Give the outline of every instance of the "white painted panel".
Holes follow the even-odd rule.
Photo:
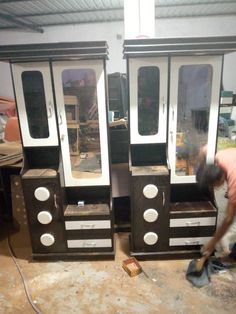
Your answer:
[[[110,220],[97,220],[95,221],[90,220],[86,221],[66,221],[65,224],[66,230],[75,230],[92,229],[107,229],[111,228],[111,225]]]
[[[124,0],[124,17],[125,35],[125,39],[136,38],[139,36],[147,36],[152,38],[155,37],[155,0],[141,0],[137,1],[131,0]]]
[[[18,63],[12,65],[12,69],[13,79],[17,103],[21,133],[22,133],[23,145],[27,147],[42,146],[58,146],[58,138],[56,120],[53,97],[51,77],[50,70],[48,62],[39,62],[35,63],[31,62],[32,63]],[[24,96],[23,92],[22,77],[22,73],[25,71],[37,71],[41,72],[43,79],[46,104],[48,122],[49,134],[49,138],[32,138],[29,129]]]
[[[56,91],[56,98],[58,109],[59,128],[62,152],[63,167],[64,171],[65,183],[66,186],[85,186],[106,185],[110,185],[109,166],[108,148],[107,131],[107,113],[106,108],[105,85],[105,77],[103,64],[103,60],[82,60],[78,61],[63,61],[53,62],[53,68],[54,82]],[[66,115],[64,105],[64,99],[62,77],[62,71],[70,69],[89,69],[87,68],[95,70],[97,82],[97,94],[98,108],[99,124],[100,138],[101,160],[101,168],[102,172],[101,175],[95,178],[76,178],[72,176],[71,168],[71,163],[68,137]]]
[[[204,226],[208,226],[215,225],[216,223],[216,217],[202,217],[198,218],[186,218],[170,219],[170,227],[187,227]]]
[[[194,245],[202,245],[204,244],[212,238],[210,237],[193,237],[191,238],[170,238],[169,241],[169,245],[172,246],[176,246],[187,245],[185,246]]]
[[[69,248],[90,248],[107,247],[112,247],[112,240],[110,239],[84,239],[82,240],[67,240],[68,249]]]
[[[129,72],[130,108],[130,136],[131,144],[161,143],[166,143],[167,115],[167,85],[168,69],[168,65],[167,58],[163,57],[150,57],[144,58],[130,59],[129,64]],[[159,114],[158,129],[158,133],[151,135],[140,135],[138,131],[138,71],[140,67],[144,67],[146,66],[153,66],[158,67],[160,72],[159,93]]]

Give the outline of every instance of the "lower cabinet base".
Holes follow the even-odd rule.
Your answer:
[[[135,257],[139,260],[161,260],[180,259],[184,259],[199,258],[201,255],[199,250],[194,250],[190,251],[185,250],[187,251],[173,251],[153,252],[132,252],[131,250],[130,255],[131,257]]]
[[[115,251],[110,251],[112,252],[84,252],[86,253],[78,252],[56,253],[33,253],[31,257],[35,260],[70,260],[68,259],[73,260],[73,259],[78,260],[84,260],[88,261],[95,260],[114,260],[115,256]]]

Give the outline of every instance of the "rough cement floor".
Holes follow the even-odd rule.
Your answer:
[[[213,314],[235,313],[236,303],[236,269],[224,273],[212,275],[210,284],[200,289],[192,286],[185,278],[186,271],[190,260],[152,261],[141,261],[140,264],[145,272],[132,278],[122,269],[122,261],[129,257],[128,233],[119,233],[115,234],[116,242],[116,256],[114,261],[100,261],[86,262],[74,261],[38,262],[32,261],[27,225],[21,220],[21,229],[10,234],[11,243],[35,304],[43,314],[62,314],[67,313],[90,314],[130,314],[179,313]],[[27,299],[21,279],[13,260],[9,253],[6,234],[2,228],[0,232],[0,314],[16,313],[35,313]],[[20,210],[15,209],[16,216],[25,218],[23,213],[19,216]]]
[[[49,314],[75,313],[92,314],[99,313],[118,314],[187,313],[205,314],[216,313],[235,313],[236,301],[236,269],[220,274],[212,275],[210,284],[200,289],[193,286],[185,279],[185,275],[189,260],[155,261],[141,261],[140,263],[145,273],[132,278],[122,269],[122,261],[128,257],[128,233],[116,234],[116,256],[114,261],[104,261],[82,262],[76,261],[36,262],[31,260],[29,242],[26,230],[11,235],[11,242],[17,257],[18,262],[27,282],[33,300],[42,313]],[[0,244],[1,249],[0,264],[0,314],[15,313],[34,313],[26,297],[21,278],[9,253],[6,238],[2,237]]]

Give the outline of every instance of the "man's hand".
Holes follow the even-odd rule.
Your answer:
[[[202,255],[209,257],[213,252],[215,249],[215,247],[217,243],[215,242],[215,238],[213,237],[212,239],[201,248],[201,251]]]

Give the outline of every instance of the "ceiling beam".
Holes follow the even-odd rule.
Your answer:
[[[56,23],[55,22],[50,24],[49,23],[43,24],[44,27],[63,26],[69,25],[86,24],[102,23],[111,22],[115,22],[122,21],[124,20],[123,16],[122,18],[116,18],[111,20],[107,19],[99,20],[98,19],[91,21],[79,21]],[[202,17],[202,16],[206,17],[210,17],[216,15],[218,16],[223,15],[228,15],[226,16],[235,15],[232,13],[226,13],[210,14],[208,13],[204,15],[202,14],[197,14],[193,17]],[[177,18],[190,17],[190,15],[184,14],[183,15],[183,16],[176,15],[176,16],[172,14],[170,17],[166,17],[158,16],[156,13],[156,18],[162,19],[163,18],[170,18],[175,17]],[[5,27],[1,27],[0,25],[0,30],[14,29],[17,28],[13,26]]]
[[[96,9],[96,10],[76,11],[69,11],[65,12],[63,11],[57,12],[37,13],[33,14],[29,14],[15,15],[16,18],[29,18],[38,17],[43,16],[41,17],[48,16],[54,16],[58,15],[75,14],[83,13],[96,12],[104,12],[112,10],[112,9],[105,10],[101,10]],[[220,10],[219,12],[207,13],[206,14],[202,13],[201,14],[197,13],[196,14],[190,13],[185,13],[182,15],[181,15],[178,13],[173,13],[169,16],[163,16],[158,14],[158,9],[157,9],[155,17],[158,18],[180,17],[200,16],[204,16],[223,15],[235,15],[236,13],[236,12],[233,11],[229,12],[224,12]],[[117,8],[114,10],[123,10],[123,8]],[[124,18],[120,19],[123,20],[123,19]],[[87,23],[86,20],[85,23]],[[71,22],[74,23],[76,22]],[[85,22],[80,22],[83,23]]]
[[[120,6],[118,7],[110,7],[102,8],[86,9],[78,10],[50,11],[38,13],[26,14],[19,14],[15,15],[15,18],[39,17],[42,16],[51,16],[67,14],[89,13],[98,12],[117,11],[124,10],[124,6]],[[157,10],[162,8],[171,7],[187,7],[203,5],[222,4],[231,3],[235,4],[235,0],[224,0],[224,2],[221,1],[223,0],[215,0],[214,2],[206,1],[208,2],[196,1],[193,3],[191,3],[187,1],[179,3],[171,4],[170,3],[164,4],[160,4],[156,3],[155,8]],[[30,1],[30,0],[12,0],[8,1],[4,0],[0,0],[0,4],[6,2],[21,2]],[[211,15],[217,15],[219,14],[215,13]],[[34,1],[31,0],[32,3]],[[231,13],[234,14],[234,12]]]
[[[18,18],[9,14],[6,14],[0,13],[0,18],[7,21],[12,23],[21,28],[28,29],[29,29],[35,32],[43,33],[45,31],[42,28],[35,26],[34,25],[23,22],[17,19]]]
[[[33,17],[46,16],[63,15],[70,14],[87,13],[102,12],[117,11],[124,10],[124,8],[122,7],[109,7],[111,8],[97,9],[99,8],[94,9],[78,10],[53,11],[37,13],[29,14],[19,14],[15,15],[15,17],[22,18]]]
[[[220,4],[231,3],[235,3],[235,0],[214,0],[214,2],[212,1],[205,1],[197,0],[194,2],[190,2],[187,0],[183,1],[179,2],[181,3],[171,3],[159,4],[159,1],[156,1],[155,7],[161,7],[186,6],[186,5],[188,6],[201,5],[199,4],[205,5]],[[29,2],[36,2],[39,0],[0,0],[0,4],[3,3],[12,3]],[[122,5],[120,8],[124,8]],[[92,10],[95,11],[96,9]]]
[[[36,0],[0,0],[0,4],[3,3],[13,3],[26,2],[30,2],[28,1],[33,2],[38,1]]]
[[[111,20],[105,19],[107,20],[97,20],[99,19],[92,21],[74,22],[64,22],[48,24],[48,23],[43,25],[44,27],[59,26],[73,25],[82,24],[90,24],[99,23],[116,22],[125,20],[123,18],[123,17],[121,18],[116,18]],[[6,27],[1,27],[0,25],[0,31],[3,30],[11,29],[12,30],[16,28],[17,27],[12,26]]]
[[[189,7],[203,5],[207,5],[222,4],[222,5],[226,4],[231,3],[235,4],[235,0],[214,0],[214,2],[212,1],[205,1],[197,0],[193,2],[186,1],[182,1],[179,3],[171,3],[159,4],[157,1],[155,7],[157,8],[174,7],[184,7],[182,6]]]
[[[221,16],[235,16],[236,14],[236,12],[230,12],[224,13],[226,12],[209,13],[210,12],[206,13],[197,13],[195,14],[191,13],[189,14],[185,13],[180,15],[179,13],[177,14],[173,13],[169,16],[166,16],[158,15],[158,13],[156,13],[155,18],[162,19],[179,18],[187,18],[204,17]]]
[[[173,3],[159,4],[159,1],[156,1],[156,6],[158,7],[175,6],[183,6],[190,5],[188,6],[203,4],[208,4],[223,3],[221,4],[230,3],[235,3],[235,0],[214,0],[214,2],[212,1],[205,1],[197,0],[194,2],[192,2],[192,3],[187,0],[183,1],[179,2],[181,3]],[[35,2],[39,0],[0,0],[0,4],[3,3],[12,3],[29,2]],[[123,9],[123,6],[122,7]]]

